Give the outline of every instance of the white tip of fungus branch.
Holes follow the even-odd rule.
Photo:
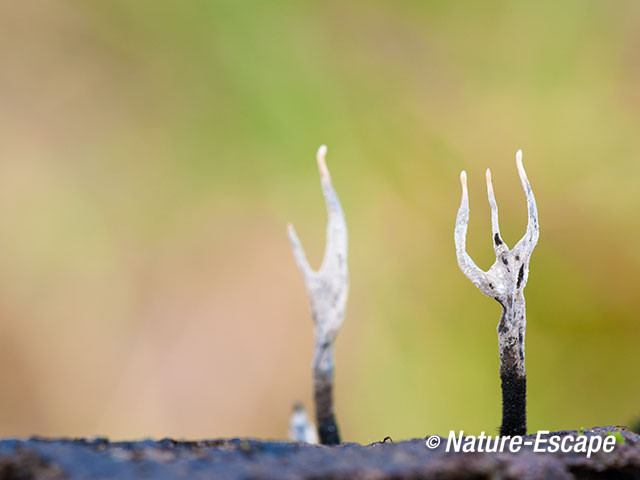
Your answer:
[[[487,168],[486,173],[486,181],[490,204],[493,198],[494,199],[495,199],[494,194],[494,192],[492,184],[492,179],[491,172],[489,168]]]
[[[526,173],[524,169],[522,161],[523,156],[523,152],[520,148],[516,153],[515,158],[516,156],[516,162],[518,171],[521,178],[526,178]]]
[[[466,251],[466,238],[469,216],[469,207],[467,185],[467,179],[466,172],[462,171],[460,175],[460,179],[462,187],[462,194],[460,206],[458,210],[454,235],[458,265],[468,278],[478,287],[485,284],[486,274],[475,264]]]
[[[486,171],[486,179],[488,199],[490,205],[491,211],[492,237],[492,241],[496,255],[508,249],[508,248],[502,239],[500,235],[499,223],[498,208],[492,183],[492,177],[489,167]]]
[[[528,214],[527,232],[523,238],[519,243],[531,254],[539,238],[539,232],[538,215],[536,201],[525,170],[522,161],[522,150],[518,150],[516,153],[516,163],[523,188],[527,200]]]
[[[460,175],[460,179],[462,190],[460,206],[458,212],[456,224],[456,244],[464,251],[464,244],[466,235],[466,231],[468,219],[468,200],[467,179],[466,172],[463,170]]]
[[[462,170],[460,176],[460,180],[462,188],[462,203],[464,203],[468,198],[467,180],[467,176],[466,171]]]
[[[322,180],[330,179],[330,175],[328,169],[326,165],[326,159],[327,149],[326,145],[321,145],[318,150],[316,155],[318,166]]]
[[[292,248],[294,256],[295,261],[306,282],[313,272],[307,261],[306,255],[300,241],[295,229],[291,223],[287,223],[287,231],[288,235]]]

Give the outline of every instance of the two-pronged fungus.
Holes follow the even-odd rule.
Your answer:
[[[327,241],[323,260],[320,269],[316,271],[310,267],[303,249],[293,226],[289,223],[288,232],[296,262],[303,276],[310,301],[314,328],[314,349],[312,365],[314,396],[318,432],[321,444],[333,445],[341,443],[335,416],[333,398],[334,354],[334,342],[343,322],[348,293],[347,245],[348,241],[346,224],[343,211],[336,193],[332,185],[325,159],[327,150],[323,144],[317,152],[317,161],[321,179],[321,184],[328,214]]]
[[[461,270],[482,293],[498,301],[503,309],[497,330],[498,334],[500,362],[500,373],[502,384],[502,424],[500,430],[500,435],[526,435],[526,391],[525,346],[526,313],[524,291],[528,278],[530,258],[539,237],[539,229],[536,202],[522,163],[522,150],[516,152],[516,163],[527,201],[528,213],[528,221],[526,233],[511,251],[500,235],[497,204],[495,198],[489,168],[486,173],[488,197],[491,209],[492,239],[496,260],[487,272],[480,269],[466,252],[466,237],[469,215],[468,195],[465,170],[461,172],[462,196],[455,227],[455,241],[458,264]]]

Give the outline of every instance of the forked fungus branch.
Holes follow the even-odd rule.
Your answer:
[[[497,204],[495,200],[490,170],[486,172],[488,199],[491,207],[492,241],[496,256],[496,261],[487,272],[480,269],[466,252],[466,237],[469,215],[468,195],[465,170],[461,172],[462,196],[455,227],[455,241],[458,265],[462,271],[481,292],[499,302],[502,307],[502,313],[498,327],[498,333],[500,360],[500,373],[502,384],[502,424],[500,430],[500,435],[526,435],[526,395],[525,340],[526,316],[524,290],[528,279],[530,258],[539,237],[539,229],[536,202],[522,163],[522,150],[516,152],[516,163],[523,188],[527,199],[528,219],[526,233],[511,251],[500,235]]]
[[[303,249],[293,226],[289,223],[288,232],[296,262],[303,276],[310,301],[314,328],[314,349],[312,367],[317,426],[321,444],[329,445],[340,444],[340,437],[335,418],[333,399],[334,349],[334,342],[343,322],[348,291],[347,245],[348,241],[346,224],[342,208],[332,184],[325,160],[327,149],[322,145],[317,152],[317,161],[321,179],[321,184],[328,214],[327,237],[324,256],[320,269],[316,271],[310,267]]]

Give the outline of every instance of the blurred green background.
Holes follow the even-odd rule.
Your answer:
[[[457,268],[452,232],[459,201],[459,171],[468,170],[471,208],[468,248],[483,269],[494,261],[483,171],[491,166],[504,237],[512,247],[526,229],[526,206],[513,157],[519,147],[538,201],[541,231],[526,292],[528,308],[527,352],[529,430],[630,423],[640,413],[639,342],[640,219],[640,3],[633,1],[350,1],[37,1],[1,3],[0,9],[0,435],[108,435],[118,439],[151,436],[203,437],[232,436],[285,437],[292,402],[302,400],[310,409],[312,329],[305,290],[286,238],[286,221],[293,221],[313,265],[321,263],[326,218],[315,161],[317,146],[328,144],[328,164],[345,210],[350,231],[351,290],[346,320],[337,342],[337,412],[344,440],[366,442],[448,433],[449,429],[495,433],[501,420],[496,329],[500,306],[476,290]]]

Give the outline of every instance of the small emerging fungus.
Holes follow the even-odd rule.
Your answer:
[[[321,184],[328,214],[327,241],[323,260],[319,270],[315,271],[310,267],[300,242],[292,225],[288,225],[288,233],[296,262],[303,276],[310,301],[314,328],[314,351],[312,363],[316,417],[320,442],[326,445],[340,444],[340,437],[335,418],[333,401],[334,341],[343,322],[348,291],[347,245],[348,241],[346,224],[342,208],[332,184],[325,160],[327,149],[323,144],[317,152],[317,161],[321,179]]]
[[[302,442],[312,444],[318,444],[318,438],[315,426],[308,416],[302,404],[297,402],[294,406],[290,419],[288,435],[290,440],[297,442]]]
[[[527,199],[528,219],[526,233],[511,251],[499,234],[498,211],[493,189],[490,170],[486,172],[488,199],[491,207],[492,241],[496,257],[495,262],[486,273],[478,267],[466,252],[466,237],[469,215],[468,195],[465,170],[461,172],[462,196],[455,227],[455,241],[458,265],[462,271],[481,292],[499,302],[502,307],[502,314],[497,328],[500,354],[500,373],[502,384],[502,424],[500,430],[500,435],[526,435],[526,393],[525,342],[526,316],[524,290],[528,279],[530,258],[539,238],[539,229],[536,202],[522,163],[522,150],[516,152],[516,163],[523,188]]]

